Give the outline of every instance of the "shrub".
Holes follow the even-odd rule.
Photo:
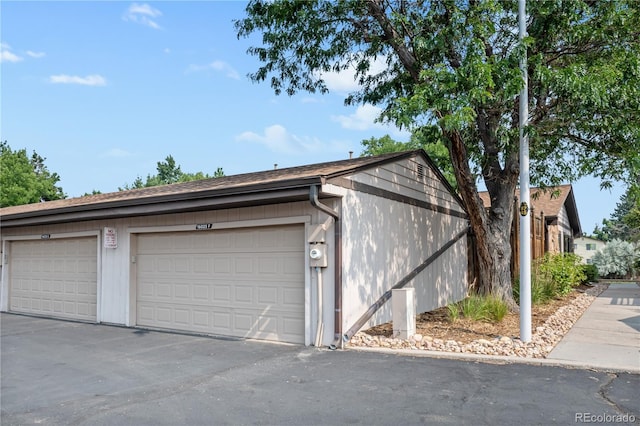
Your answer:
[[[502,300],[498,298],[494,297],[488,297],[485,301],[486,310],[490,321],[494,322],[498,322],[502,321],[507,314],[509,310],[507,304]]]
[[[548,273],[556,288],[556,294],[561,295],[565,295],[569,293],[573,287],[580,285],[584,281],[585,276],[580,263],[581,258],[575,254],[569,253],[552,254],[548,253],[543,256],[542,261],[539,266],[540,271],[543,275]]]
[[[448,305],[449,319],[455,321],[462,317],[476,321],[501,322],[508,312],[508,307],[505,302],[498,298],[490,296],[483,296],[473,295],[455,304]]]
[[[473,295],[463,300],[459,304],[459,306],[463,316],[466,318],[478,321],[479,320],[487,320],[484,308],[484,301],[482,296]]]
[[[543,304],[557,296],[557,292],[556,287],[552,280],[546,275],[540,273],[536,273],[538,270],[534,267],[531,277],[531,304]],[[519,303],[520,297],[520,292],[519,279],[513,284],[513,295],[515,300]]]
[[[598,281],[599,278],[598,269],[594,264],[587,264],[582,267],[585,278],[582,283],[594,282]]]
[[[534,261],[532,265],[531,282],[531,304],[543,304],[559,296],[568,294],[572,288],[579,285],[587,278],[583,270],[583,265],[579,264],[580,258],[573,254],[552,254],[548,253],[541,258]],[[513,284],[513,294],[516,301],[519,301],[520,293],[519,279]]]
[[[453,303],[447,305],[448,312],[448,316],[450,321],[454,322],[458,320],[460,316],[460,310],[457,304]]]
[[[621,278],[630,273],[637,256],[634,245],[631,243],[614,239],[608,243],[603,249],[595,253],[593,257],[593,263],[597,268],[600,276],[611,278]]]

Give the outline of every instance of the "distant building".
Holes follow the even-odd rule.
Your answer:
[[[574,242],[582,233],[578,212],[572,185],[568,184],[550,188],[546,192],[539,188],[530,188],[531,243],[531,259],[541,258],[546,253],[570,253],[574,251]],[[511,262],[512,275],[517,276],[519,269],[520,223],[518,211],[520,198],[520,190],[516,189],[514,197],[514,219],[512,223],[511,236],[512,257]],[[490,197],[487,191],[479,193],[486,209],[490,207]]]
[[[574,238],[574,253],[582,257],[582,264],[592,264],[592,259],[596,252],[602,249],[606,246],[605,242],[600,240],[588,237]]]

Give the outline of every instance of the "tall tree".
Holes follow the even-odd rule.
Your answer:
[[[119,188],[120,191],[132,189],[136,189],[189,181],[211,178],[215,178],[224,176],[224,172],[222,168],[218,167],[212,176],[202,172],[192,173],[188,173],[182,172],[180,165],[178,165],[173,157],[169,154],[164,161],[157,162],[157,174],[153,175],[149,174],[144,181],[139,175],[132,184],[127,184],[123,187]]]
[[[518,144],[518,99],[523,83],[519,62],[526,52],[528,59],[531,167],[533,184],[541,185],[558,183],[588,174],[598,175],[606,185],[610,179],[631,179],[640,169],[637,149],[640,138],[640,15],[637,0],[583,1],[527,1],[527,39],[518,41],[517,0],[424,0],[264,1],[252,0],[246,8],[246,16],[235,22],[238,37],[246,37],[256,32],[262,33],[262,43],[247,50],[262,62],[250,78],[255,81],[269,80],[276,94],[303,91],[323,93],[329,91],[322,75],[352,69],[361,88],[345,97],[346,104],[370,103],[384,106],[382,118],[410,128],[427,128],[439,134],[447,147],[460,193],[468,210],[477,245],[480,291],[501,297],[517,310],[511,289],[509,230],[514,215],[512,202],[519,175]],[[476,176],[481,175],[492,201],[487,211],[477,193]],[[386,62],[386,68],[375,73],[374,62]]]
[[[46,158],[42,157],[34,151],[29,158],[26,149],[14,150],[9,146],[8,141],[0,142],[0,207],[19,205],[62,199],[66,197],[61,187],[55,186],[60,180],[58,173],[51,173],[45,165]]]
[[[602,224],[602,228],[598,227],[593,231],[596,236],[604,241],[610,241],[614,239],[629,242],[636,242],[640,241],[640,193],[632,188],[628,188],[621,197],[609,219],[603,219]]]

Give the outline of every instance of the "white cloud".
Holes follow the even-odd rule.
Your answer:
[[[347,92],[351,92],[356,90],[360,87],[355,79],[355,73],[351,70],[347,70],[340,72],[331,72],[322,74],[322,78],[324,81],[328,89],[333,92],[334,91],[346,93]]]
[[[387,123],[376,122],[376,120],[382,111],[380,108],[365,103],[365,105],[359,106],[353,114],[345,115],[331,116],[332,120],[341,124],[342,127],[346,129],[362,131],[375,129],[377,130],[381,130],[401,136],[407,136],[411,133],[399,129],[391,124]]]
[[[320,74],[320,76],[324,81],[329,90],[344,93],[346,93],[358,90],[361,88],[355,77],[356,73],[354,68],[350,68],[340,72],[329,72]],[[371,75],[376,75],[383,71],[387,68],[386,60],[383,58],[378,58],[372,62],[368,74]]]
[[[155,19],[161,16],[162,12],[159,10],[154,8],[147,4],[142,4],[132,3],[123,16],[123,20],[140,24],[155,29],[162,29],[162,27],[157,23]]]
[[[339,141],[334,141],[327,143],[321,141],[320,139],[306,136],[301,137],[291,133],[282,125],[276,124],[264,129],[263,134],[259,134],[249,131],[244,132],[234,138],[239,142],[249,142],[263,145],[270,150],[277,153],[290,154],[301,154],[323,152],[329,151],[336,152],[347,152],[347,144]]]
[[[103,154],[103,156],[107,157],[111,157],[120,158],[129,157],[133,155],[131,152],[118,148],[113,148]]]
[[[383,123],[376,123],[375,121],[382,111],[380,108],[367,104],[359,106],[353,114],[347,116],[345,115],[332,116],[331,119],[341,124],[341,127],[352,130],[368,130],[374,128],[384,127]]]
[[[29,56],[33,58],[40,58],[45,56],[46,54],[43,52],[35,52],[27,49],[26,54]]]
[[[195,72],[211,70],[224,73],[227,77],[238,80],[240,79],[240,75],[232,66],[227,63],[222,61],[217,60],[205,65],[190,65],[187,71],[191,72]]]
[[[22,61],[24,59],[23,58],[15,54],[11,51],[11,47],[8,44],[4,43],[0,43],[0,62],[13,62],[13,63]]]
[[[63,74],[61,75],[54,75],[49,77],[49,82],[56,84],[75,84],[91,86],[105,86],[107,83],[105,78],[99,75],[89,75],[85,77],[65,75]]]

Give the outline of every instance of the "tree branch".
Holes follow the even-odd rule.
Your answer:
[[[400,61],[410,75],[413,81],[417,83],[420,81],[419,70],[415,56],[411,53],[404,43],[403,38],[396,30],[385,13],[384,7],[381,0],[367,0],[367,7],[370,13],[380,26],[383,32],[383,39],[389,43],[398,56]]]

